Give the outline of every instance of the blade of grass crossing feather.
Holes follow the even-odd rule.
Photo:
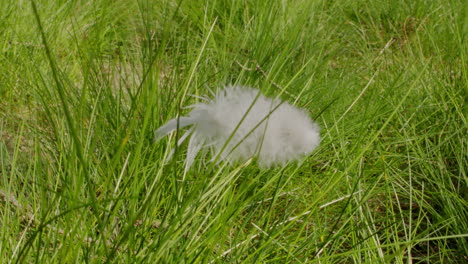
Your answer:
[[[219,160],[222,156],[222,154],[226,148],[245,119],[257,101],[261,94],[259,91],[253,101],[248,108],[241,119],[233,130],[221,149],[216,153],[212,159],[212,166],[213,166],[218,163]],[[241,143],[239,143],[226,155],[228,155]],[[249,134],[253,132],[251,130],[251,132]]]
[[[201,47],[198,55],[195,62],[192,66],[188,80],[186,82],[181,99],[179,102],[179,109],[181,109],[181,105],[182,101],[186,96],[188,92],[189,87],[191,83],[202,56],[206,48],[207,43],[213,31],[214,27],[216,24],[218,17],[216,17],[213,22]],[[182,182],[185,182],[186,173],[189,169],[187,168],[183,170],[185,171],[182,177]],[[180,188],[179,191],[178,196],[179,200],[180,200],[182,196],[182,192],[183,188]],[[178,136],[178,132],[179,128],[178,127],[176,133],[176,139]],[[176,120],[179,120],[179,116],[178,119]]]

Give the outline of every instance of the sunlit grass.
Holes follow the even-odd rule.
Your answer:
[[[37,1],[37,14],[33,10],[31,1],[11,1],[0,2],[0,263],[91,263],[241,263],[464,263],[468,255],[467,171],[467,94],[468,90],[466,9],[461,1],[392,1],[383,3],[370,1],[273,1],[264,2],[216,1]],[[269,96],[282,94],[281,98],[308,110],[321,127],[322,144],[308,158],[281,168],[259,169],[254,159],[241,164],[210,164],[209,157],[197,159],[189,172],[184,172],[185,146],[180,147],[168,165],[163,162],[180,134],[154,142],[154,131],[168,120],[189,111],[182,107],[194,103],[197,98],[188,95],[204,95],[219,85],[237,83],[256,87]]]

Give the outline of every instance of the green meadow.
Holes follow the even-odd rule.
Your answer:
[[[267,1],[209,0],[98,0],[1,0],[0,5],[0,263],[466,263],[468,259],[468,6],[464,0],[389,0],[385,1],[347,0],[273,0]],[[170,161],[165,161],[184,129],[156,142],[154,132],[169,120],[189,113],[187,106],[200,102],[198,98],[228,84],[246,85],[260,89],[266,96],[279,98],[306,110],[321,127],[321,145],[301,161],[268,169],[259,168],[255,159],[240,163],[210,163],[211,155],[199,156],[185,173],[186,143],[179,147]]]

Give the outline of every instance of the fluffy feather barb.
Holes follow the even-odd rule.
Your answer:
[[[220,156],[221,160],[236,161],[243,161],[256,156],[261,167],[270,167],[278,164],[282,165],[292,160],[296,160],[308,154],[318,146],[320,141],[319,126],[311,120],[306,112],[287,103],[265,97],[256,90],[251,88],[239,86],[228,86],[214,94],[214,98],[205,102],[193,105],[188,117],[182,117],[178,119],[173,119],[156,131],[158,140],[178,128],[192,126],[181,138],[178,142],[179,146],[186,138],[190,137],[187,153],[186,168],[190,168],[196,156],[201,149],[208,148],[212,149],[213,157]]]

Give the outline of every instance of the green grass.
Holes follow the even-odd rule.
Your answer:
[[[5,0],[0,5],[0,263],[404,263],[465,263],[468,257],[467,115],[468,72],[467,63],[468,11],[464,1],[320,1],[198,1],[110,1],[36,1],[37,12],[30,1]],[[212,166],[207,159],[199,158],[188,172],[184,173],[185,145],[166,166],[163,159],[174,145],[176,135],[154,143],[154,131],[168,120],[189,111],[183,107],[197,102],[190,94],[201,95],[230,82],[256,87],[269,96],[278,96],[308,110],[321,126],[322,144],[308,158],[281,168],[259,169],[254,160],[241,164]]]

